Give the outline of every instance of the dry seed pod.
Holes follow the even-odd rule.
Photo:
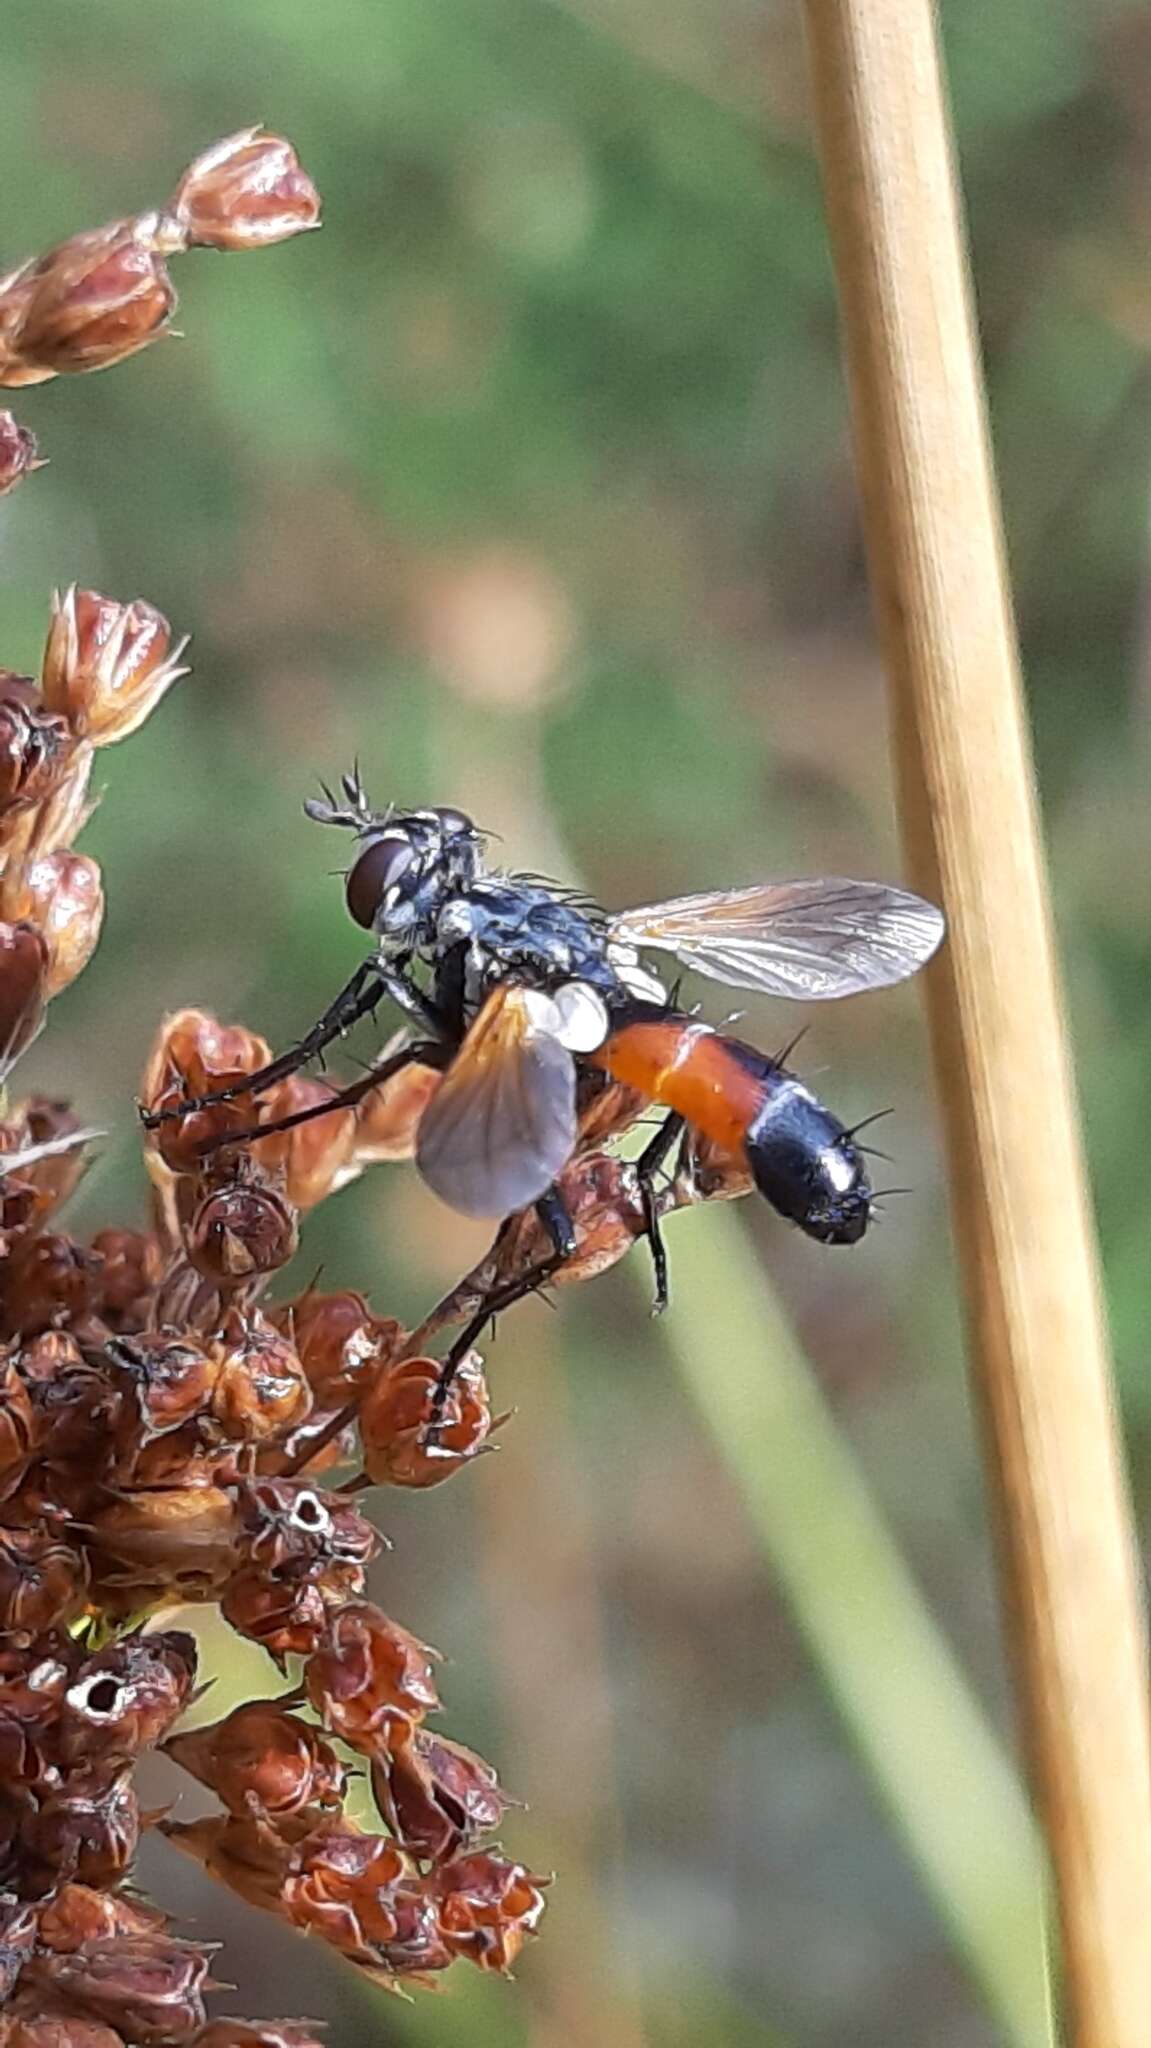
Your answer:
[[[30,1993],[31,2005],[21,1995],[17,2000],[17,2007],[8,2017],[0,2017],[0,2048],[125,2048],[124,2037],[103,2022],[47,2005],[41,1993]]]
[[[428,1104],[443,1082],[442,1072],[413,1063],[371,1090],[356,1108],[356,1134],[352,1160],[356,1166],[411,1159],[414,1155],[419,1123]],[[384,1047],[384,1055],[395,1047]]]
[[[47,1793],[21,1829],[22,1873],[30,1890],[47,1892],[62,1880],[73,1880],[101,1889],[111,1887],[126,1875],[134,1857],[139,1833],[139,1809],[128,1768],[110,1778],[104,1769],[70,1775],[59,1789]]]
[[[96,1511],[91,1518],[92,1547],[123,1568],[124,1583],[181,1587],[189,1597],[198,1597],[225,1584],[236,1563],[237,1512],[232,1494],[224,1488],[202,1485],[135,1491]]]
[[[170,319],[178,301],[161,254],[155,248],[157,216],[127,218],[96,230],[79,233],[0,281],[0,384],[14,387],[44,381],[55,374],[95,371],[123,360],[156,339]]]
[[[37,1926],[37,1939],[42,1946],[57,1953],[73,1953],[87,1941],[136,1933],[163,1931],[167,1919],[158,1909],[129,1898],[119,1892],[109,1892],[72,1882],[64,1884],[40,1911]]]
[[[311,1392],[291,1342],[258,1311],[242,1312],[233,1308],[224,1315],[218,1336],[210,1348],[217,1369],[212,1398],[212,1413],[224,1436],[248,1444],[257,1444],[281,1437],[306,1419],[312,1405]]]
[[[118,1759],[131,1760],[165,1736],[187,1706],[196,1676],[197,1650],[193,1636],[172,1630],[126,1638],[85,1661],[67,1689],[61,1709],[57,1740],[60,1759],[68,1767],[80,1764],[104,1767]]]
[[[474,1851],[434,1871],[430,1883],[440,1903],[440,1925],[444,1941],[454,1955],[466,1956],[480,1969],[506,1974],[522,1947],[525,1937],[535,1931],[545,1906],[541,1887],[548,1882],[494,1851]]]
[[[86,1316],[95,1298],[95,1275],[91,1258],[67,1236],[57,1232],[16,1238],[6,1260],[5,1284],[0,1312],[0,1331],[9,1336],[32,1336]]]
[[[50,999],[76,978],[91,957],[99,938],[105,910],[100,870],[95,860],[63,848],[38,857],[19,871],[19,879],[3,884],[4,907],[12,915],[35,926],[43,936],[48,949],[48,970],[45,992]]]
[[[0,810],[6,818],[42,802],[63,778],[76,741],[67,721],[47,708],[33,680],[6,670],[0,672]]]
[[[402,1846],[421,1859],[442,1862],[497,1827],[509,1807],[515,1804],[500,1788],[495,1770],[473,1751],[423,1727],[413,1726],[386,1754],[372,1758],[371,1777],[374,1797],[381,1815]]]
[[[440,1361],[428,1358],[402,1359],[388,1366],[374,1381],[360,1406],[359,1419],[365,1470],[373,1483],[425,1489],[442,1482],[484,1449],[493,1426],[482,1359],[473,1349],[461,1359],[433,1435],[430,1427],[436,1414],[435,1401],[443,1369]]]
[[[34,1095],[19,1107],[10,1123],[0,1126],[0,1171],[5,1168],[6,1156],[17,1155],[20,1181],[33,1191],[33,1219],[40,1223],[76,1189],[85,1167],[84,1140],[92,1134],[84,1131],[68,1103]]]
[[[41,933],[28,923],[0,921],[0,1083],[21,1054],[35,1038],[43,1022],[49,975],[49,949]]]
[[[288,1132],[278,1133],[265,1140],[255,1139],[255,1155],[263,1167],[281,1166],[285,1193],[291,1204],[306,1211],[357,1174],[358,1169],[349,1165],[356,1133],[355,1109],[334,1108],[328,1115],[318,1115]],[[258,1114],[262,1121],[272,1123],[331,1099],[336,1092],[330,1084],[302,1074],[289,1077],[259,1099]],[[249,1104],[248,1117],[251,1123],[254,1110]]]
[[[51,623],[43,657],[42,688],[46,706],[66,719],[72,733],[100,747],[125,738],[145,721],[175,680],[190,672],[179,660],[187,645],[186,637],[173,646],[170,624],[159,611],[139,598],[125,604],[74,585],[53,597]]]
[[[404,1342],[408,1332],[393,1318],[375,1316],[363,1296],[351,1291],[327,1294],[311,1289],[294,1302],[270,1312],[272,1318],[292,1339],[303,1369],[317,1400],[333,1410],[357,1399]]]
[[[65,1626],[83,1610],[90,1576],[84,1552],[60,1540],[42,1525],[30,1529],[0,1528],[0,1632],[18,1644],[29,1644],[53,1628]]]
[[[369,1602],[348,1605],[332,1616],[324,1641],[308,1660],[303,1678],[311,1704],[329,1731],[353,1748],[370,1755],[406,1733],[409,1723],[440,1706],[431,1664],[437,1654]]]
[[[290,1260],[299,1245],[296,1214],[282,1194],[272,1185],[262,1184],[255,1163],[243,1158],[202,1177],[203,1194],[193,1208],[183,1234],[187,1257],[196,1270],[223,1289],[234,1288],[279,1269]],[[310,1404],[310,1399],[301,1408],[301,1418]]]
[[[161,1821],[160,1833],[193,1858],[213,1877],[248,1902],[284,1916],[282,1893],[291,1858],[291,1848],[276,1829],[258,1815],[240,1819],[230,1815],[209,1817],[188,1823]]]
[[[295,1847],[283,1889],[284,1904],[293,1923],[311,1933],[317,1933],[342,1952],[369,1962],[374,1945],[388,1941],[398,1930],[392,1901],[395,1888],[411,1873],[408,1861],[388,1837],[366,1833],[346,1818],[325,1821]]]
[[[161,1280],[163,1264],[159,1244],[153,1235],[137,1231],[108,1228],[96,1234],[89,1249],[96,1264],[97,1298],[93,1305],[95,1313],[114,1331],[133,1331],[142,1327],[154,1294]]]
[[[92,1939],[71,1954],[39,1957],[30,1970],[31,1982],[99,2020],[115,2024],[128,2040],[142,2048],[172,2041],[185,2041],[206,2024],[202,1993],[207,1987],[212,1950],[159,1931]]]
[[[292,1569],[271,1577],[263,1568],[243,1566],[230,1577],[220,1598],[221,1615],[238,1634],[261,1645],[278,1663],[290,1655],[306,1655],[318,1646],[328,1626],[328,1608],[323,1591],[307,1570]]]
[[[274,243],[319,225],[320,200],[316,189],[300,165],[294,149],[286,140],[253,127],[223,139],[197,157],[184,173],[166,212],[177,226],[185,245],[231,250],[251,249]]]
[[[319,1490],[311,1480],[268,1477],[240,1483],[236,1489],[243,1555],[247,1561],[275,1574],[288,1565],[343,1563],[365,1565],[378,1555],[384,1541],[376,1529],[347,1497]]]
[[[36,439],[30,431],[19,424],[10,411],[0,408],[0,496],[8,494],[25,476],[46,465],[39,456]]]
[[[279,1826],[314,1807],[340,1807],[346,1774],[321,1731],[268,1699],[240,1706],[221,1722],[170,1737],[164,1746],[166,1753],[216,1794],[230,1813],[238,1817],[262,1816]]]
[[[220,1372],[220,1360],[189,1333],[187,1338],[180,1334],[162,1330],[142,1332],[129,1338],[111,1338],[103,1349],[113,1378],[119,1378],[129,1395],[130,1425],[126,1433],[130,1444],[137,1449],[154,1436],[178,1429],[209,1410]]]

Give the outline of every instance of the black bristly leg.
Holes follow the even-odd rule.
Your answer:
[[[570,1212],[557,1184],[553,1184],[535,1204],[537,1217],[553,1242],[553,1252],[518,1278],[489,1294],[481,1309],[471,1317],[444,1357],[431,1406],[428,1428],[429,1441],[436,1442],[446,1402],[461,1362],[492,1319],[545,1285],[574,1254],[578,1245]],[[519,1220],[518,1214],[502,1223],[491,1250],[497,1256],[502,1239]]]
[[[668,1154],[685,1129],[684,1119],[674,1112],[669,1114],[636,1162],[636,1180],[655,1277],[655,1294],[652,1313],[658,1315],[666,1310],[670,1301],[667,1252],[663,1238],[655,1182]]]
[[[198,1098],[192,1098],[161,1112],[141,1112],[145,1128],[153,1129],[164,1122],[181,1120],[190,1114],[248,1094],[261,1093],[295,1073],[367,1014],[375,1011],[383,997],[389,997],[406,1016],[441,1040],[451,1035],[440,1011],[421,991],[402,966],[387,969],[374,959],[363,962],[317,1023],[302,1040],[269,1063],[235,1083]]]
[[[329,1099],[312,1104],[294,1113],[263,1125],[252,1126],[244,1130],[224,1133],[206,1141],[200,1148],[202,1155],[249,1140],[257,1140],[289,1130],[309,1121],[337,1110],[353,1107],[376,1088],[411,1064],[421,1064],[433,1068],[443,1068],[452,1057],[453,1047],[441,1039],[412,1042],[372,1067],[355,1082],[333,1093]]]
[[[234,1084],[159,1112],[142,1112],[142,1123],[150,1129],[247,1093],[259,1093],[296,1072],[377,1005],[382,994],[391,992],[375,959],[363,962],[323,1015],[302,1040],[269,1063]]]

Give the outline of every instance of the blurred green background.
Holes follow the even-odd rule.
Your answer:
[[[34,668],[55,583],[150,599],[193,639],[194,672],[136,739],[99,757],[107,795],[82,844],[103,862],[110,909],[102,948],[20,1073],[29,1085],[70,1094],[110,1134],[74,1208],[80,1229],[144,1215],[131,1096],[160,1012],[196,1000],[286,1043],[311,1021],[360,955],[333,873],[342,850],[301,815],[301,799],[358,757],[376,800],[462,802],[504,837],[508,862],[584,875],[609,906],[791,871],[898,876],[882,681],[869,616],[797,6],[766,0],[222,0],[9,0],[1,35],[0,256],[7,265],[81,227],[162,201],[190,155],[257,119],[291,136],[325,196],[324,232],[258,256],[193,255],[177,264],[183,336],[109,373],[15,395],[52,466],[0,506],[0,661]],[[893,1104],[882,1140],[912,1192],[856,1252],[826,1252],[751,1203],[672,1224],[674,1307],[661,1328],[645,1315],[646,1274],[625,1272],[509,1319],[488,1354],[499,1406],[516,1406],[498,1455],[435,1495],[377,1500],[394,1547],[375,1590],[395,1616],[447,1650],[445,1728],[490,1754],[531,1812],[510,1817],[505,1844],[558,1877],[543,1933],[511,1986],[463,1975],[409,2009],[362,1992],[321,1954],[198,1885],[160,1844],[147,1850],[149,1882],[228,1944],[234,2010],[327,2016],[337,2048],[372,2040],[500,2048],[976,2048],[1035,2040],[1032,1890],[1013,1796],[979,1716],[1012,1740],[979,1464],[968,1404],[922,1022],[914,988],[815,1013],[797,1062],[847,1120]],[[1151,1404],[1146,1349],[1151,1186],[1134,1139],[1151,1113],[1150,644],[1146,500],[1151,406],[1151,8],[1105,0],[943,0],[993,412],[1138,1506],[1151,1505]],[[470,1259],[482,1234],[437,1206],[408,1168],[379,1168],[312,1219],[297,1275],[365,1288],[377,1308],[413,1320]],[[804,1017],[762,1004],[742,1028],[772,1048]],[[877,1593],[885,1523],[910,1569]],[[733,1467],[730,1396],[746,1382],[749,1426]]]

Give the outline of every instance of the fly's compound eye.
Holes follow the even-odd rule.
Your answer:
[[[474,834],[475,828],[473,822],[467,815],[454,808],[433,806],[433,815],[439,819],[445,834],[449,836]]]
[[[372,929],[384,898],[403,878],[415,863],[415,853],[409,840],[404,834],[382,834],[368,841],[349,871],[346,880],[346,898],[349,911],[354,920],[365,929]]]

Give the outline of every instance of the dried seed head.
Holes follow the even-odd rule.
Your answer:
[[[71,1954],[38,1957],[31,1973],[32,1982],[97,2019],[114,2024],[128,2040],[145,2048],[153,2044],[186,2040],[206,2023],[202,1995],[207,1983],[211,1950],[160,1932],[148,1932],[93,1939]]]
[[[157,1931],[165,1926],[165,1917],[158,1909],[144,1905],[119,1893],[112,1893],[77,1883],[66,1883],[40,1911],[36,1936],[41,1945],[57,1953],[73,1953],[87,1941],[127,1934]]]
[[[183,1238],[188,1258],[197,1271],[226,1289],[275,1271],[288,1262],[298,1247],[298,1230],[295,1212],[275,1188],[260,1185],[251,1166],[238,1166],[236,1180],[212,1188],[193,1210]]]
[[[32,925],[22,922],[0,922],[0,1082],[36,1036],[43,1021],[49,974],[49,949],[41,933]]]
[[[0,1528],[0,1632],[19,1644],[29,1644],[53,1628],[64,1626],[83,1610],[90,1575],[84,1553],[58,1539],[44,1524],[28,1529]]]
[[[409,1724],[440,1705],[431,1665],[436,1653],[370,1603],[350,1604],[333,1615],[323,1643],[309,1659],[303,1678],[312,1706],[330,1731],[353,1748],[370,1755],[405,1735]]]
[[[354,1109],[334,1109],[329,1115],[318,1115],[290,1131],[255,1141],[256,1157],[263,1166],[281,1166],[286,1197],[296,1206],[305,1210],[315,1206],[336,1188],[345,1184],[358,1170],[349,1166],[356,1129]],[[331,1099],[335,1091],[328,1083],[298,1074],[281,1083],[260,1100],[261,1120],[271,1123]]]
[[[19,880],[4,888],[5,908],[16,917],[34,925],[42,933],[48,949],[47,997],[51,998],[75,979],[90,959],[98,940],[105,910],[100,870],[95,860],[63,848],[37,858],[21,870]]]
[[[388,1366],[374,1381],[361,1404],[359,1419],[365,1468],[373,1483],[425,1489],[441,1482],[484,1449],[491,1432],[492,1420],[482,1359],[472,1350],[460,1361],[433,1436],[430,1426],[435,1418],[434,1403],[443,1368],[439,1360],[427,1358],[402,1359]]]
[[[541,1888],[546,1882],[495,1851],[475,1851],[439,1868],[430,1881],[440,1904],[440,1925],[444,1940],[454,1955],[466,1956],[481,1969],[506,1974],[521,1949],[526,1935],[535,1932],[545,1904]]]
[[[76,741],[66,720],[48,709],[31,678],[0,670],[0,810],[8,817],[41,802],[62,780]]]
[[[500,1788],[495,1770],[473,1751],[417,1725],[401,1737],[387,1753],[371,1760],[372,1791],[381,1815],[402,1846],[421,1859],[444,1861],[497,1827],[512,1802]]]
[[[340,1807],[346,1777],[335,1753],[317,1729],[271,1701],[255,1701],[238,1708],[223,1721],[169,1738],[165,1751],[217,1796],[232,1815],[242,1818],[261,1816],[279,1825],[316,1807]]]
[[[37,1236],[19,1236],[11,1247],[6,1263],[5,1282],[0,1309],[0,1329],[9,1336],[46,1332],[87,1315],[95,1297],[94,1265],[88,1255],[66,1235],[54,1233]]]
[[[29,1221],[42,1222],[75,1190],[85,1168],[84,1145],[68,1141],[86,1136],[68,1103],[34,1095],[19,1107],[10,1123],[0,1126],[0,1170],[6,1154],[20,1153],[25,1161],[19,1168],[19,1181],[32,1191],[33,1199]]]
[[[195,1638],[179,1630],[132,1637],[111,1646],[85,1662],[67,1689],[61,1709],[58,1740],[61,1759],[68,1766],[78,1763],[106,1766],[111,1760],[131,1760],[164,1737],[188,1705],[198,1664]]]
[[[178,303],[163,258],[154,246],[157,223],[155,215],[122,220],[100,229],[79,233],[0,282],[0,334],[5,348],[0,363],[0,384],[12,386],[41,381],[55,374],[98,370],[125,359],[159,337]]]
[[[248,1561],[274,1573],[291,1564],[368,1563],[378,1554],[383,1542],[378,1531],[345,1496],[320,1491],[311,1480],[268,1477],[239,1484],[236,1493],[244,1554]]]
[[[41,1996],[36,1995],[36,2010],[14,2011],[8,2018],[0,2018],[0,2048],[125,2048],[123,2036],[104,2023],[56,2008],[48,2010]]]
[[[127,1872],[134,1856],[139,1832],[139,1810],[127,1768],[111,1778],[102,1770],[70,1776],[59,1790],[46,1793],[36,1811],[28,1816],[20,1833],[26,1884],[30,1890],[50,1890],[63,1880],[75,1880],[99,1889],[114,1886]]]
[[[151,1234],[109,1227],[92,1238],[90,1253],[96,1264],[97,1300],[94,1307],[102,1320],[113,1330],[138,1330],[145,1319],[153,1296],[162,1276],[162,1259],[158,1243]]]
[[[225,1584],[235,1565],[237,1517],[233,1495],[223,1488],[207,1485],[135,1491],[96,1511],[91,1518],[92,1547],[123,1568],[123,1583],[178,1588],[196,1598]]]
[[[324,1822],[296,1846],[282,1894],[290,1920],[310,1933],[317,1933],[342,1952],[365,1961],[373,1960],[372,1949],[395,1936],[397,1925],[392,1902],[396,1886],[409,1874],[408,1861],[389,1838],[366,1833],[346,1818]]]
[[[39,457],[36,439],[30,431],[19,424],[10,411],[0,408],[0,497],[12,491],[24,476],[45,465],[44,461]]]
[[[211,1410],[220,1429],[229,1438],[254,1445],[281,1437],[305,1419],[312,1406],[311,1392],[291,1342],[258,1311],[243,1312],[234,1308],[226,1312],[210,1351],[217,1368]],[[237,1202],[240,1194],[255,1195],[257,1190],[233,1190],[233,1197]],[[227,1199],[222,1193],[212,1198],[218,1205]]]
[[[110,1340],[105,1351],[114,1378],[122,1382],[129,1396],[130,1444],[137,1448],[153,1436],[177,1429],[209,1409],[220,1371],[219,1358],[194,1339],[162,1330],[142,1332],[130,1338]]]
[[[166,212],[179,228],[186,245],[231,250],[251,249],[276,242],[319,225],[320,199],[289,142],[254,127],[225,138],[200,155],[184,173]]]
[[[160,1831],[179,1848],[200,1863],[211,1876],[251,1903],[283,1916],[282,1888],[290,1863],[291,1847],[271,1825],[258,1816],[239,1819],[230,1815],[205,1818],[191,1823],[160,1822]]]
[[[271,1576],[261,1567],[243,1566],[230,1577],[220,1599],[222,1617],[241,1635],[265,1648],[278,1662],[290,1655],[305,1655],[316,1648],[326,1632],[328,1610],[323,1591],[312,1575],[298,1569]]]
[[[179,662],[187,641],[172,646],[171,626],[161,613],[141,599],[124,604],[74,585],[53,597],[52,618],[42,664],[42,688],[47,707],[66,719],[73,733],[99,747],[130,735],[143,723],[174,681],[190,671]]]
[[[327,1294],[311,1289],[296,1301],[272,1312],[274,1321],[292,1337],[300,1362],[317,1400],[333,1409],[358,1398],[405,1341],[408,1332],[393,1318],[375,1316],[363,1296],[351,1291]]]
[[[31,1396],[17,1368],[13,1353],[0,1351],[0,1481],[24,1466],[32,1451],[34,1441],[35,1419]]]

